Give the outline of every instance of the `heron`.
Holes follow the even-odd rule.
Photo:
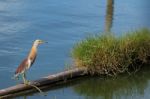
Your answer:
[[[37,39],[37,40],[34,41],[30,51],[28,55],[21,63],[18,67],[15,72],[15,78],[16,78],[20,75],[22,75],[22,77],[24,84],[28,84],[27,85],[30,83],[26,78],[26,71],[32,66],[36,59],[38,46],[39,46],[40,44],[47,43],[42,40]]]

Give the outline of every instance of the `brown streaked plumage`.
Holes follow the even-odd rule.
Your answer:
[[[25,58],[16,70],[15,74],[17,75],[17,74],[25,72],[24,69],[25,71],[26,67],[28,64],[27,59],[28,61],[27,57],[26,60]]]
[[[37,49],[38,45],[44,43],[42,40],[35,40],[31,49],[28,55],[21,63],[18,67],[15,72],[15,77],[18,77],[19,74],[22,74],[22,76],[25,84],[26,82],[25,72],[31,67],[35,60],[37,55]]]

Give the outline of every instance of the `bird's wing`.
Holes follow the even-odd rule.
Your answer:
[[[15,74],[19,74],[24,72],[28,67],[30,65],[28,59],[27,58],[23,60],[21,64],[20,64],[16,70]]]

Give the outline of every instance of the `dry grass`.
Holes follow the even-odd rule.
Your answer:
[[[137,71],[142,65],[143,64],[148,64],[150,60],[150,30],[148,29],[144,29],[136,31],[135,31],[127,34],[121,37],[110,36],[106,35],[102,35],[91,37],[89,37],[84,40],[80,42],[75,45],[72,51],[72,56],[74,60],[76,66],[82,66],[87,67],[89,73],[92,74],[101,74],[112,75],[116,75],[119,73],[134,71]]]

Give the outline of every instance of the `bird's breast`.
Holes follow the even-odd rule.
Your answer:
[[[32,62],[29,58],[27,62],[28,62],[27,70],[28,69],[31,67],[31,62]]]
[[[32,48],[28,56],[29,59],[34,60],[35,56],[36,58],[37,51],[36,47],[32,47]]]

